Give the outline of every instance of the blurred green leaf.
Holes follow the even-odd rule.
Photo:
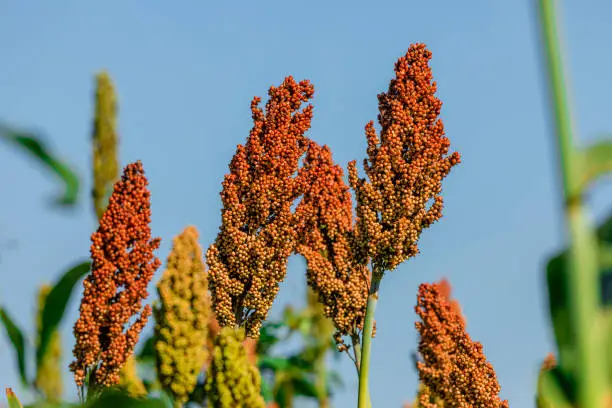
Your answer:
[[[10,387],[6,389],[6,394],[9,408],[23,408],[23,407],[19,400]]]
[[[79,181],[78,177],[70,168],[67,164],[52,154],[49,148],[45,144],[41,137],[33,133],[27,132],[10,127],[4,124],[0,123],[0,139],[5,140],[23,150],[58,177],[64,185],[64,193],[56,199],[56,204],[63,206],[72,206],[77,203],[79,186]]]
[[[2,322],[6,332],[13,347],[16,356],[20,379],[24,386],[28,386],[28,377],[26,371],[25,355],[26,351],[25,349],[26,345],[25,338],[21,329],[17,326],[4,307],[0,307],[0,321]]]
[[[273,401],[274,399],[273,391],[271,386],[268,382],[268,380],[262,377],[261,386],[261,393],[264,399],[267,404]]]
[[[550,259],[546,268],[546,273],[548,292],[549,309],[558,350],[558,368],[565,378],[572,378],[575,374],[575,358],[572,328],[570,324],[567,291],[567,248]],[[608,216],[597,226],[596,233],[600,246],[600,286],[607,282],[608,266],[601,262],[607,262],[609,256],[608,249],[612,242],[612,216]],[[574,382],[568,381],[569,387]],[[571,394],[575,390],[569,390]],[[612,336],[612,332],[607,335]]]
[[[109,407],[118,408],[168,408],[167,403],[161,399],[154,398],[142,399],[133,398],[123,394],[115,392],[107,392],[84,406],[87,408],[111,408]]]
[[[136,358],[139,363],[146,363],[155,362],[156,357],[154,339],[153,335],[149,335],[144,342],[139,352],[137,353]]]
[[[538,382],[538,387],[537,404],[538,408],[573,408],[573,405],[569,403],[568,396],[565,394],[560,371],[553,369],[541,372]]]
[[[282,357],[262,356],[258,362],[258,366],[260,370],[268,369],[274,371],[274,372],[288,369],[291,365],[290,361],[286,358]]]
[[[583,161],[582,188],[585,189],[589,184],[600,176],[604,174],[612,171],[612,140],[601,140],[587,147],[583,152]]]
[[[302,377],[294,378],[292,382],[295,393],[297,395],[308,397],[319,398],[318,391],[313,381],[305,376],[300,376]]]
[[[25,406],[24,408],[79,408],[80,406],[79,404],[63,402],[52,403],[47,401],[40,400],[33,403]]]
[[[37,366],[39,366],[45,354],[52,337],[53,332],[57,329],[64,315],[66,307],[71,297],[74,287],[80,280],[84,276],[89,272],[91,265],[91,261],[85,261],[79,263],[72,267],[66,272],[62,276],[52,289],[47,297],[42,314],[42,320],[39,346],[36,352],[36,358]]]

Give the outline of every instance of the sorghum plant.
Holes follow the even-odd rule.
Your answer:
[[[465,324],[462,316],[443,293],[439,284],[420,284],[417,305],[414,309],[422,321],[415,324],[420,336],[419,351],[422,361],[417,363],[420,380],[423,386],[419,394],[419,404],[424,408],[437,408],[441,399],[446,407],[509,407],[508,402],[500,400],[498,395],[501,389],[492,366],[485,358],[481,342],[473,342],[465,330]]]
[[[99,220],[101,218],[106,208],[108,198],[112,190],[113,185],[119,177],[119,166],[117,156],[118,137],[117,132],[117,104],[115,92],[110,76],[105,72],[96,75],[95,110],[92,135],[93,157],[93,183],[92,194],[94,210]]]
[[[174,239],[173,247],[167,261],[167,268],[157,286],[160,302],[154,309],[155,321],[155,347],[157,358],[158,378],[162,386],[173,398],[177,407],[181,407],[187,400],[196,385],[198,376],[207,358],[208,325],[210,318],[210,304],[207,279],[201,248],[198,242],[199,235],[196,228],[190,226]]]
[[[410,45],[408,52],[398,60],[395,66],[395,78],[391,81],[388,91],[379,95],[379,111],[378,120],[382,128],[379,138],[372,122],[367,123],[366,130],[368,159],[364,160],[364,168],[368,179],[358,177],[355,161],[349,162],[349,181],[356,194],[357,202],[356,210],[357,218],[356,232],[361,250],[357,251],[360,263],[370,265],[372,273],[363,332],[360,372],[359,407],[366,408],[368,401],[368,375],[370,359],[370,347],[374,323],[374,312],[378,298],[379,285],[386,271],[391,271],[401,263],[418,253],[417,242],[422,231],[441,218],[443,205],[441,193],[442,181],[454,165],[460,163],[460,155],[456,152],[448,156],[450,141],[444,134],[444,126],[439,117],[442,103],[435,95],[436,87],[429,64],[431,53],[423,44]]]
[[[257,338],[262,322],[266,317],[279,288],[279,284],[285,277],[288,258],[295,248],[296,235],[291,207],[299,195],[300,189],[294,174],[298,171],[299,159],[307,149],[307,140],[304,134],[310,127],[312,115],[311,104],[300,110],[301,105],[313,96],[313,86],[307,81],[297,82],[291,77],[287,77],[279,87],[271,87],[265,113],[258,106],[261,98],[255,97],[250,105],[254,124],[245,146],[239,145],[230,165],[230,173],[225,176],[221,196],[223,205],[220,231],[214,244],[210,246],[207,255],[211,293],[216,316],[221,327],[245,327],[247,336]]]
[[[118,106],[116,93],[111,78],[107,72],[100,72],[96,77],[96,85],[92,139],[92,165],[93,183],[92,194],[93,208],[99,222],[105,211],[114,184],[119,177],[118,150],[119,138],[117,132],[117,112]],[[136,362],[133,356],[129,356],[120,375],[120,382],[122,387],[127,390],[130,395],[137,396],[144,394],[145,387],[136,370]]]
[[[216,339],[212,361],[207,374],[206,391],[210,405],[215,408],[265,408],[265,402],[260,392],[261,380],[259,372],[255,366],[249,362],[246,353],[243,343],[244,337],[244,328],[236,329],[232,327],[223,327]]]
[[[119,373],[127,358],[132,354],[140,333],[151,313],[150,305],[142,306],[142,302],[148,295],[147,286],[161,262],[153,254],[161,242],[158,238],[152,239],[150,225],[150,193],[142,164],[138,161],[125,167],[121,180],[116,183],[107,208],[99,223],[97,231],[93,234],[91,248],[92,270],[83,283],[84,289],[80,307],[80,315],[74,327],[76,342],[73,352],[75,359],[70,366],[83,400],[85,384],[88,392],[117,384],[119,380]]]

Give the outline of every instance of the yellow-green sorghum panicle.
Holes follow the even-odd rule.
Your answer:
[[[260,392],[261,384],[260,374],[256,366],[249,362],[243,342],[244,338],[244,329],[235,329],[231,327],[224,327],[217,337],[213,353],[213,357],[207,375],[206,390],[211,408],[265,408],[265,402]]]
[[[117,104],[115,92],[111,79],[105,71],[96,76],[95,111],[92,136],[93,158],[93,183],[92,194],[94,209],[98,219],[102,217],[107,205],[107,201],[114,184],[119,176],[119,165],[117,157],[118,144],[117,125]]]
[[[155,332],[155,347],[157,358],[158,378],[164,389],[172,395],[178,406],[186,402],[190,394],[196,386],[197,378],[207,358],[207,347],[208,326],[211,313],[207,279],[201,247],[198,242],[199,234],[195,227],[190,226],[174,239],[173,247],[167,261],[167,268],[157,286],[160,300],[154,311],[156,321]]]
[[[36,389],[42,394],[47,401],[52,402],[57,402],[61,401],[63,390],[63,386],[61,370],[62,366],[61,358],[62,352],[60,333],[55,329],[52,335],[47,351],[43,357],[39,366],[37,366],[34,384]],[[37,332],[41,334],[42,320],[42,315],[47,297],[52,289],[50,285],[42,285],[39,290],[38,301]]]
[[[138,398],[139,397],[143,397],[147,395],[147,391],[145,385],[138,375],[136,358],[132,354],[126,361],[120,373],[119,387],[125,391],[129,396]]]

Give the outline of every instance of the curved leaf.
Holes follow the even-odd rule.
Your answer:
[[[560,372],[554,369],[541,372],[538,382],[538,387],[537,404],[538,408],[573,408],[573,406],[570,402],[564,390],[561,379]]]
[[[46,351],[51,339],[53,333],[57,328],[61,322],[75,285],[79,282],[81,278],[89,272],[91,265],[91,261],[85,261],[74,266],[65,273],[51,290],[46,299],[42,314],[41,331],[39,334],[40,341],[39,346],[36,352],[36,358],[37,366],[39,365]]]
[[[12,390],[13,389],[7,387],[6,392],[8,403],[9,408],[23,408],[23,407],[19,400]]]
[[[294,378],[292,382],[295,394],[300,396],[318,398],[319,396],[319,392],[314,382],[305,376]]]
[[[123,394],[112,392],[107,392],[86,405],[87,408],[107,408],[111,407],[124,408],[168,408],[167,403],[160,399],[141,399],[133,398]]]
[[[56,199],[56,204],[63,206],[72,206],[76,204],[78,196],[79,184],[79,180],[76,174],[72,171],[68,165],[52,154],[41,138],[37,135],[10,127],[0,123],[0,138],[8,142],[13,144],[26,152],[58,177],[64,185],[64,193]]]
[[[265,356],[260,358],[257,365],[260,370],[268,369],[275,372],[288,369],[292,365],[288,359],[281,357],[277,357]]]
[[[601,140],[587,147],[583,152],[583,163],[582,186],[583,189],[597,178],[604,174],[612,171],[612,140]]]
[[[145,339],[142,346],[140,350],[136,355],[136,358],[139,363],[148,363],[155,362],[156,357],[155,350],[154,339],[153,335],[151,335]]]
[[[11,343],[14,349],[17,361],[20,379],[23,385],[27,387],[28,383],[26,370],[25,353],[25,346],[26,342],[22,331],[15,323],[4,308],[0,306],[0,320],[3,325]],[[7,396],[9,389],[7,389]]]

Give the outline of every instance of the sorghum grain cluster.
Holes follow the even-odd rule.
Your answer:
[[[148,183],[141,162],[135,162],[125,168],[121,180],[116,183],[107,208],[99,223],[98,229],[91,237],[92,270],[83,283],[84,289],[80,307],[80,315],[74,327],[76,342],[73,352],[75,359],[70,366],[78,386],[82,387],[87,374],[89,374],[89,385],[107,387],[118,383],[120,371],[128,357],[132,354],[140,333],[151,313],[150,305],[142,306],[142,302],[148,295],[147,286],[161,262],[152,253],[159,247],[160,239],[151,239],[150,218],[150,194],[147,188]]]

